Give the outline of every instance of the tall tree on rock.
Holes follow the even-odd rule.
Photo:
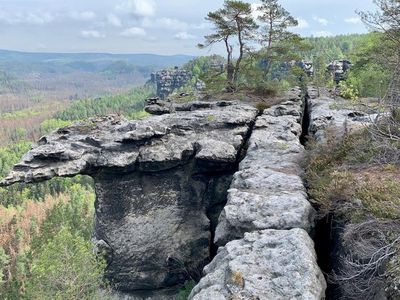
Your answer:
[[[255,22],[252,16],[252,9],[250,4],[240,1],[225,0],[223,8],[222,8],[214,12],[210,12],[206,18],[209,21],[214,24],[214,33],[205,37],[205,44],[199,44],[199,47],[206,47],[219,42],[224,42],[227,53],[227,73],[228,89],[235,90],[238,82],[241,65],[241,63],[246,52],[250,49],[249,42],[255,39],[254,33],[258,27]],[[235,63],[233,58],[234,48],[233,42],[236,42],[238,46],[238,57]]]
[[[299,36],[288,31],[288,27],[293,27],[298,25],[298,21],[290,15],[290,13],[278,3],[278,0],[262,0],[260,5],[257,10],[259,14],[258,19],[263,24],[260,34],[260,41],[265,47],[263,56],[266,61],[266,66],[264,70],[265,75],[267,75],[277,52],[281,53],[286,50],[280,47],[283,43],[292,40],[297,43],[300,41]]]

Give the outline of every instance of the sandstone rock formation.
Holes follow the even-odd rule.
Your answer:
[[[108,257],[108,275],[121,291],[154,290],[177,285],[185,281],[190,276],[196,278],[204,265],[209,261],[211,230],[226,200],[226,191],[236,168],[252,124],[258,111],[250,106],[233,103],[210,103],[207,108],[152,117],[142,121],[126,121],[117,116],[113,116],[67,127],[42,138],[14,169],[3,184],[11,184],[15,182],[35,182],[49,179],[55,176],[72,176],[78,174],[88,174],[94,178],[96,194],[95,238]]]
[[[241,238],[245,232],[263,229],[281,229],[302,228],[310,232],[313,226],[314,211],[307,199],[305,188],[300,177],[302,170],[299,163],[303,160],[304,152],[304,147],[300,144],[302,107],[302,99],[299,90],[290,94],[287,101],[265,110],[262,116],[258,117],[252,134],[250,138],[246,156],[241,163],[228,192],[228,201],[222,212],[216,232],[215,240],[217,244],[222,245],[235,238]]]
[[[212,237],[220,247],[217,256],[205,269],[205,276],[193,290],[190,299],[257,299],[264,300],[287,299],[323,299],[326,283],[318,266],[312,240],[309,235],[314,225],[314,210],[309,203],[301,177],[303,170],[300,164],[305,153],[301,142],[304,99],[299,89],[293,89],[280,104],[267,109],[261,114],[251,106],[234,102],[198,102],[179,105],[152,100],[147,110],[159,115],[140,121],[127,121],[115,115],[64,128],[41,139],[13,170],[3,184],[7,185],[17,182],[35,182],[49,179],[55,176],[73,176],[77,174],[88,174],[94,178],[96,193],[95,237],[98,248],[106,253],[108,261],[107,274],[119,290],[145,296],[168,287],[177,288],[179,284],[190,278],[199,279],[202,267],[209,262],[213,248]]]
[[[176,68],[172,70],[162,70],[151,74],[151,81],[156,85],[157,91],[157,96],[162,99],[166,99],[172,92],[184,86],[191,80],[192,76],[191,72],[181,69]]]
[[[315,138],[319,142],[326,142],[328,138],[336,139],[341,138],[345,135],[364,127],[366,123],[372,122],[377,116],[376,114],[367,114],[363,112],[348,108],[348,102],[342,98],[335,99],[324,95],[318,98],[318,93],[315,88],[309,87],[309,105],[310,123],[309,134]]]
[[[246,155],[241,162],[228,192],[228,201],[220,216],[215,235],[215,243],[221,246],[216,257],[205,269],[205,275],[189,296],[191,300],[213,299],[217,300],[240,299],[258,299],[262,300],[283,299],[324,299],[325,295],[326,283],[323,275],[317,264],[313,242],[306,231],[310,232],[314,225],[315,212],[308,200],[301,177],[303,171],[300,164],[303,159],[304,149],[300,142],[302,132],[303,98],[299,90],[294,89],[287,96],[287,101],[266,110],[257,119],[249,143]]]
[[[195,300],[202,300],[211,299],[215,300],[236,299],[282,300],[291,299],[301,299],[305,300],[316,299],[324,299],[325,293],[325,279],[315,263],[316,259],[313,242],[305,231],[301,229],[294,229],[290,230],[268,230],[246,233],[243,239],[232,241],[219,250],[218,254],[210,264],[205,267],[205,276],[193,290],[189,298]]]

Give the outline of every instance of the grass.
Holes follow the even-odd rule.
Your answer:
[[[396,219],[400,214],[400,167],[389,163],[385,164],[379,163],[380,152],[376,147],[367,129],[346,137],[343,141],[328,140],[326,145],[311,146],[306,175],[306,179],[308,183],[310,196],[322,216],[332,212],[345,219],[354,222],[370,217],[389,219]]]

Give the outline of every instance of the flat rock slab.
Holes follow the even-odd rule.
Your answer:
[[[341,98],[333,99],[327,96],[319,96],[315,93],[311,93],[311,97],[309,100],[310,122],[309,134],[313,136],[318,142],[325,142],[329,139],[334,139],[332,140],[343,138],[345,135],[358,130],[364,128],[366,124],[373,122],[377,115],[373,114],[369,115],[363,112],[348,108],[349,106],[349,101]]]
[[[220,248],[216,257],[204,270],[206,275],[192,291],[189,297],[190,300],[227,300],[235,299],[284,300],[319,300],[325,297],[326,282],[322,273],[317,265],[313,242],[305,231],[301,229],[294,229],[290,230],[268,230],[246,233],[243,239],[232,241],[224,247]]]
[[[106,171],[131,172],[135,171],[156,172],[171,169],[186,163],[194,157],[199,167],[222,169],[227,169],[236,163],[245,138],[257,114],[257,110],[253,107],[235,102],[208,102],[207,105],[191,105],[190,110],[150,117],[141,121],[128,121],[116,115],[95,119],[63,128],[40,139],[38,143],[23,158],[1,185],[8,185],[18,182],[37,182],[47,180],[57,176],[73,176],[79,174],[96,174],[99,170]]]

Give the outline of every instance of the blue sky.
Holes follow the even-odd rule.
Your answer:
[[[223,0],[69,0],[0,0],[0,49],[49,52],[98,52],[131,53],[182,54],[200,55],[208,52],[196,48],[197,43],[201,42],[204,35],[210,32],[210,26],[204,20],[207,12],[221,8]],[[366,32],[365,26],[361,23],[355,12],[357,10],[376,10],[371,0],[281,0],[281,4],[299,20],[299,27],[292,30],[305,36],[325,36],[341,34]],[[255,5],[258,1],[247,1]]]

